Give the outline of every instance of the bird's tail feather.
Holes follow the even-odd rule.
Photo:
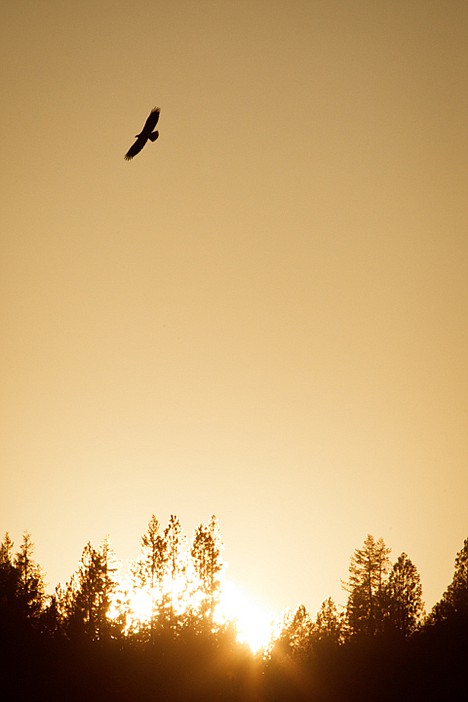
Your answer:
[[[149,135],[149,139],[153,142],[158,138],[159,134],[159,133],[157,130]]]

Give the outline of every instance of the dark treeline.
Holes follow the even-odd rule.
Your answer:
[[[87,542],[77,569],[66,584],[57,586],[53,595],[46,594],[42,570],[35,560],[31,536],[26,532],[17,552],[7,533],[0,547],[0,698],[10,701],[45,700],[140,702],[152,700],[222,702],[288,702],[292,701],[339,702],[402,700],[450,701],[467,699],[468,625],[468,538],[456,558],[453,578],[441,599],[428,614],[424,611],[421,582],[417,569],[405,552],[392,563],[389,549],[382,540],[369,535],[351,557],[348,578],[342,583],[348,602],[341,609],[328,597],[313,618],[303,605],[285,614],[264,650],[256,655],[236,640],[235,624],[220,618],[218,612],[222,583],[222,546],[216,517],[198,527],[190,541],[184,536],[178,519],[172,516],[164,530],[153,515],[141,540],[139,557],[131,563],[125,583],[121,582],[117,560],[107,539],[99,548]]]

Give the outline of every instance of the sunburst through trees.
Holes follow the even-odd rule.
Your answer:
[[[124,578],[108,539],[99,547],[87,542],[77,569],[67,584],[57,588],[54,595],[46,595],[42,571],[34,559],[34,545],[26,531],[17,554],[7,533],[0,547],[0,669],[4,699],[95,699],[125,702],[130,699],[153,699],[155,695],[174,702],[191,699],[285,702],[298,698],[328,702],[338,699],[463,699],[455,693],[461,684],[465,691],[466,643],[468,600],[468,539],[456,558],[454,579],[427,619],[424,614],[418,570],[404,552],[392,565],[386,543],[369,535],[351,558],[348,581],[344,584],[349,596],[346,607],[337,607],[331,597],[324,601],[314,620],[303,605],[284,613],[272,631],[270,613],[227,580],[217,519],[199,525],[190,540],[184,535],[178,517],[172,516],[164,529],[153,515],[141,540],[139,555],[127,566]],[[406,657],[415,659],[417,664],[408,667]],[[426,667],[427,686],[420,673]],[[387,670],[400,671],[389,679]],[[320,687],[325,696],[314,696]]]
[[[199,524],[190,542],[184,534],[179,519],[173,514],[164,530],[154,514],[141,540],[139,557],[130,563],[125,576],[120,574],[120,567],[106,539],[102,548],[96,548],[90,542],[85,546],[78,569],[64,588],[57,588],[56,599],[64,626],[71,635],[85,636],[93,640],[105,639],[118,629],[128,638],[141,643],[155,642],[168,636],[175,637],[187,630],[200,634],[214,634],[231,628],[235,631],[238,641],[245,643],[254,651],[266,645],[271,636],[273,616],[226,578],[222,555],[223,548],[217,519],[213,516],[207,525]]]

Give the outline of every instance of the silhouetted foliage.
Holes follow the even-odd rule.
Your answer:
[[[396,630],[406,636],[411,635],[424,621],[424,605],[422,599],[422,587],[418,571],[406,554],[402,553],[392,568],[386,587],[386,600],[387,610],[385,614],[386,627]]]
[[[62,610],[67,634],[72,638],[80,638],[84,637],[92,641],[102,640],[111,637],[115,628],[112,621],[108,616],[111,605],[111,598],[117,588],[117,581],[116,577],[117,567],[108,542],[106,540],[101,549],[97,549],[88,541],[83,551],[79,568],[67,585],[62,597]]]
[[[338,645],[343,642],[344,634],[344,617],[343,613],[339,613],[333,598],[328,598],[323,602],[314,622],[313,631],[313,635],[314,641],[326,642],[328,644]]]
[[[372,535],[367,535],[362,549],[356,549],[352,557],[349,570],[349,581],[343,585],[349,594],[347,606],[347,622],[351,635],[357,635],[362,634],[371,635],[382,631],[385,614],[385,584],[387,575],[390,569],[390,562],[388,557],[391,550],[386,547],[382,539],[376,541]]]
[[[309,614],[304,605],[299,605],[295,611],[290,610],[285,612],[279,633],[273,642],[270,653],[273,658],[284,657],[284,656],[293,657],[307,654],[311,646],[313,634],[313,624]]]
[[[18,619],[19,615],[18,611],[17,594],[19,575],[16,568],[13,564],[13,544],[7,532],[0,547],[0,635],[6,639],[14,633],[15,628],[19,624]]]
[[[99,549],[87,542],[77,569],[67,585],[57,587],[54,596],[45,596],[42,572],[33,559],[33,543],[26,531],[17,554],[7,533],[0,547],[0,691],[3,699],[14,702],[26,700],[124,702],[144,702],[157,699],[172,702],[356,702],[363,700],[449,702],[466,697],[466,663],[468,652],[467,594],[468,538],[456,558],[454,578],[428,619],[428,625],[422,627],[423,610],[420,577],[415,567],[404,552],[392,566],[386,544],[369,536],[351,559],[347,606],[341,613],[331,598],[325,600],[313,620],[304,605],[286,613],[273,640],[262,654],[255,655],[236,640],[235,627],[218,623],[215,615],[221,587],[222,549],[218,525],[214,516],[207,525],[199,524],[189,544],[183,535],[179,520],[173,515],[164,531],[153,515],[142,538],[139,558],[131,564],[127,589],[119,578],[119,566],[107,539]],[[142,596],[147,604],[138,619],[136,608]]]
[[[40,629],[42,615],[45,604],[45,588],[40,566],[33,560],[34,546],[29,533],[25,531],[19,551],[13,557],[13,549],[14,545],[7,532],[0,547],[0,626],[3,633],[9,631],[11,635],[31,629]]]
[[[168,599],[164,589],[164,581],[169,557],[167,543],[161,532],[160,525],[154,514],[148,525],[147,532],[142,536],[140,558],[134,562],[131,568],[132,587],[131,591],[132,599],[138,598],[142,601],[148,603],[150,615],[149,621],[136,617],[131,624],[131,632],[144,639],[145,631],[149,633],[149,638],[154,641],[157,629],[164,620],[168,605]]]
[[[455,570],[453,579],[439,602],[435,606],[431,614],[431,618],[436,622],[441,622],[453,620],[457,618],[468,621],[468,537],[464,542],[463,548],[457,553],[455,563]]]
[[[167,621],[171,630],[175,632],[179,624],[179,616],[184,613],[184,598],[186,594],[187,586],[186,576],[187,566],[187,546],[185,537],[182,532],[182,528],[179,519],[175,515],[171,515],[168,525],[164,532],[164,540],[166,545],[168,558],[167,563],[168,605]]]
[[[213,515],[208,526],[199,525],[195,533],[191,549],[191,554],[195,575],[195,588],[192,596],[198,603],[197,613],[199,621],[204,622],[208,625],[209,630],[213,630],[215,609],[219,602],[221,584],[219,577],[223,566],[221,558],[221,547],[218,524],[216,519]]]

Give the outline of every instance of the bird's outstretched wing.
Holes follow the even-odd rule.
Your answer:
[[[136,140],[125,155],[125,160],[130,160],[140,152],[143,148],[147,140],[147,137],[138,136]]]
[[[153,108],[148,117],[142,130],[141,134],[149,135],[154,129],[159,119],[160,113],[160,108]]]

